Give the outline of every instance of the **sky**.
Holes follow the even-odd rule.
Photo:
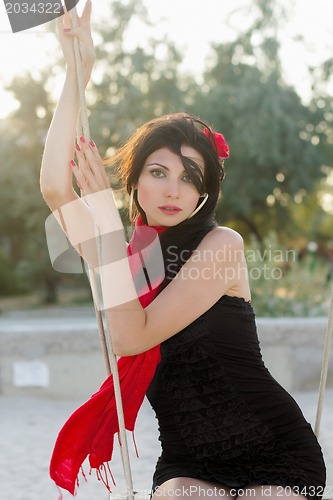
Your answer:
[[[165,33],[181,50],[184,55],[183,68],[199,75],[203,68],[205,59],[209,51],[209,45],[213,42],[222,42],[233,38],[236,31],[227,24],[227,19],[231,12],[240,7],[245,7],[253,2],[246,0],[162,0],[143,0],[152,21],[152,29],[144,33],[133,26],[127,40],[129,47],[141,44],[147,36],[160,37]],[[288,8],[290,18],[279,34],[282,43],[281,54],[286,80],[296,87],[305,100],[310,96],[310,85],[306,69],[308,64],[318,64],[332,55],[333,43],[333,30],[331,21],[333,17],[333,0],[318,0],[314,3],[307,0],[282,0]],[[4,86],[10,82],[14,75],[21,74],[25,71],[35,72],[44,67],[58,48],[55,36],[51,33],[46,33],[43,26],[13,34],[5,11],[4,2],[0,2],[0,118],[4,118],[16,105],[9,93],[3,90]],[[248,18],[244,10],[231,18],[231,25],[241,29],[247,26]],[[105,14],[104,0],[93,0],[94,18],[103,18]],[[304,42],[294,42],[297,35],[303,36]],[[78,11],[81,12],[84,0],[78,2]]]

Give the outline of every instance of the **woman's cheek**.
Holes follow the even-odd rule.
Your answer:
[[[149,184],[149,182],[145,182],[138,185],[138,187],[137,196],[139,204],[143,207],[151,199],[152,195],[154,192],[153,188]]]

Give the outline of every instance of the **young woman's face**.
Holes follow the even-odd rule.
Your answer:
[[[162,148],[157,150],[147,157],[137,184],[135,187],[137,190],[138,201],[146,215],[148,224],[158,226],[166,226],[168,227],[176,225],[188,218],[191,213],[195,210],[199,200],[199,193],[187,174],[183,164],[179,156],[171,151],[167,148]],[[201,154],[191,147],[185,145],[181,147],[181,154],[192,159],[204,170],[204,160]]]

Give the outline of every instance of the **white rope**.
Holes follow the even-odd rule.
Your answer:
[[[127,500],[134,500],[133,493],[133,484],[128,449],[123,409],[120,386],[116,355],[114,353],[112,345],[112,340],[108,320],[106,323],[108,338],[107,342],[100,305],[99,294],[97,285],[96,274],[93,269],[88,268],[88,275],[91,287],[100,336],[107,372],[112,373],[115,395],[116,407],[119,427],[120,447],[124,473],[127,489]],[[84,137],[90,141],[90,134],[88,117],[83,78],[82,64],[78,40],[75,36],[73,41],[75,58],[77,75],[78,88],[80,100],[80,117],[79,124],[81,124]],[[72,26],[74,28],[78,26],[78,17],[76,7],[71,10]],[[101,257],[101,246],[100,235],[97,235],[97,247],[99,262],[102,262]],[[78,135],[82,135],[80,131]]]
[[[318,438],[319,435],[321,418],[322,414],[324,398],[327,379],[329,364],[330,353],[333,334],[333,285],[332,285],[330,305],[328,323],[326,337],[325,347],[323,357],[321,374],[319,390],[318,403],[316,416],[315,429],[315,433]]]

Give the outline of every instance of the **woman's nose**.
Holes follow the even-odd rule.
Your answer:
[[[169,181],[166,188],[166,196],[174,198],[178,198],[180,194],[180,188],[178,180],[169,180]]]

